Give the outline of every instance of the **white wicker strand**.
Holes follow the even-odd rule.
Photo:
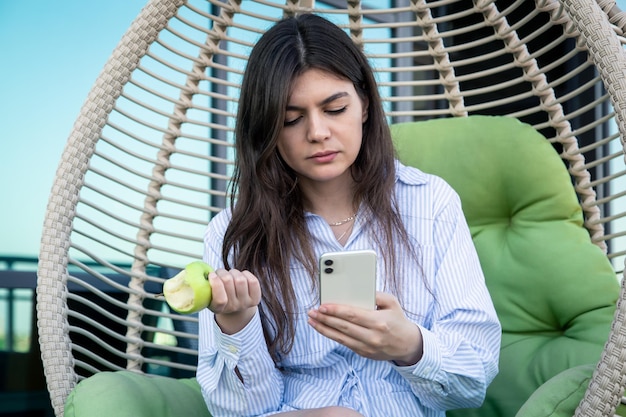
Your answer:
[[[445,96],[449,103],[449,110],[453,116],[465,116],[468,114],[464,104],[463,96],[461,92],[459,83],[455,76],[454,69],[439,33],[437,26],[433,24],[431,12],[423,0],[412,0],[411,5],[415,13],[417,21],[421,28],[428,43],[429,50],[434,59],[435,67],[439,74],[439,78],[443,85],[445,90]]]
[[[626,100],[626,83],[623,69],[626,65],[626,57],[620,43],[606,19],[602,18],[604,14],[595,1],[579,1],[563,0],[562,3],[567,13],[573,17],[573,21],[587,47],[611,97],[612,104],[619,110],[615,115],[622,141],[626,134],[624,98]],[[622,280],[622,287],[610,335],[585,396],[576,411],[576,416],[609,416],[614,414],[618,403],[623,395],[626,377],[626,306],[624,301],[626,297],[626,280]]]
[[[154,211],[159,199],[154,197],[161,194],[161,189],[164,183],[165,173],[172,154],[168,149],[162,149],[157,152],[157,158],[159,162],[155,164],[152,173],[152,179],[148,185],[149,192],[144,202],[146,209],[141,215],[140,220],[141,225],[137,234],[137,241],[143,243],[135,247],[135,258],[132,265],[131,270],[145,272],[146,266],[147,252],[151,245],[151,236],[154,231],[154,216],[150,213]],[[219,34],[225,32],[228,26],[233,21],[233,12],[222,7],[218,21],[216,20],[209,34],[206,38],[207,49],[200,49],[198,60],[194,60],[193,69],[187,76],[185,84],[197,87],[201,78],[194,75],[204,73],[206,69],[205,62],[212,61],[213,54],[218,48]],[[128,316],[128,320],[131,324],[127,328],[126,336],[135,342],[127,344],[127,354],[141,358],[135,361],[129,361],[127,369],[138,370],[142,367],[141,349],[143,344],[141,336],[142,329],[141,322],[141,314],[131,311]],[[184,120],[188,108],[180,105],[174,105],[174,116],[169,118],[168,129],[162,139],[165,148],[173,148],[179,133],[181,125]],[[130,294],[128,302],[134,304],[143,305],[143,299],[142,295]],[[133,278],[129,284],[131,288],[143,290],[143,279]],[[180,93],[180,102],[192,101],[192,95],[183,89]],[[199,254],[189,254],[190,257],[199,257]]]
[[[72,225],[71,215],[77,202],[78,191],[81,187],[82,175],[75,174],[85,172],[100,131],[113,104],[129,74],[136,64],[132,62],[134,56],[143,55],[180,2],[173,1],[169,4],[161,2],[147,5],[133,23],[127,32],[128,37],[123,39],[116,49],[117,53],[110,58],[91,91],[81,111],[65,148],[53,189],[66,190],[60,194],[51,194],[48,213],[68,213],[68,217],[61,221],[56,216],[45,220],[42,235],[50,238],[43,237],[38,271],[37,304],[38,324],[44,369],[66,368],[63,373],[68,376],[60,379],[47,374],[48,387],[54,412],[58,417],[62,416],[65,400],[77,382],[72,355],[68,355],[70,342],[68,335],[64,330],[69,326],[60,326],[56,323],[67,323],[66,301],[66,291],[60,292],[56,289],[59,284],[65,286],[67,271],[67,257],[69,241],[66,237],[70,232]],[[132,33],[145,31],[145,36],[141,39],[136,39]],[[65,194],[65,198],[54,197]]]

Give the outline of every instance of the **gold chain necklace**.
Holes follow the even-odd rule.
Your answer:
[[[351,233],[353,229],[354,225],[353,223],[352,225],[343,232],[337,239],[337,241],[341,244],[343,244],[342,240],[348,233],[349,232]]]
[[[352,221],[356,218],[357,214],[356,213],[344,219],[333,223],[327,223],[332,227],[340,226],[342,225]]]

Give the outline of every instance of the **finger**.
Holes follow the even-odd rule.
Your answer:
[[[242,272],[246,276],[248,283],[248,289],[249,295],[255,306],[259,304],[262,296],[260,284],[256,276],[249,271],[246,270]]]
[[[343,345],[357,353],[366,357],[367,345],[362,339],[354,338],[352,332],[344,332],[315,319],[310,316],[308,323],[320,334]]]
[[[258,281],[255,276],[248,271],[231,270],[232,275],[236,294],[237,298],[239,302],[242,306],[250,307],[259,303],[254,300],[253,294],[251,291],[251,286],[255,286]]]
[[[237,297],[239,299],[243,297],[247,297],[247,279],[238,269],[233,269],[228,272],[230,272],[230,278]]]
[[[374,323],[376,319],[374,314],[376,310],[363,309],[363,308],[334,304],[326,304],[321,306],[317,311],[320,316],[319,320],[323,322],[327,325],[342,331],[345,331],[345,327],[349,324],[362,327],[369,327]]]
[[[394,326],[388,320],[395,321],[397,318],[395,314],[390,315],[391,310],[371,310],[335,305],[325,305],[316,310],[309,311],[310,323],[317,331],[326,336],[345,345],[363,356],[376,358],[380,354],[390,339],[389,330]],[[396,298],[391,297],[391,306]]]
[[[212,290],[212,297],[209,307],[213,312],[219,312],[227,305],[228,301],[228,296],[222,280],[219,276],[217,272],[211,272],[208,277]]]
[[[235,281],[233,277],[233,271],[223,269],[219,269],[209,274],[209,280],[212,287],[212,301],[210,305],[211,310],[217,313],[222,313],[237,307],[238,300],[235,285]]]
[[[342,338],[341,337],[342,332],[338,329],[332,325],[332,320],[327,316],[311,311],[309,315],[308,323],[316,330],[323,335],[337,341]]]
[[[237,311],[246,308],[256,306],[260,303],[261,297],[261,292],[260,285],[257,278],[250,271],[242,271],[235,269],[229,270],[220,270],[216,271],[218,278],[223,286],[227,297],[228,305],[224,307],[229,311]],[[227,311],[222,309],[222,312]]]
[[[354,307],[350,307],[335,305],[328,305],[326,306],[321,306],[319,310],[313,310],[309,312],[309,317],[316,322],[325,333],[324,335],[336,332],[342,335],[357,339],[363,339],[368,329],[363,324],[369,321],[361,316],[364,314],[368,315],[369,311]],[[335,339],[341,337],[338,335],[333,335]]]

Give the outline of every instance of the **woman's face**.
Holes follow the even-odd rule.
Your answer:
[[[295,79],[286,110],[284,124],[278,138],[278,150],[282,158],[297,174],[302,185],[345,180],[351,180],[350,169],[358,154],[362,143],[362,127],[367,117],[367,104],[361,100],[351,82],[323,70],[311,69],[303,73]]]

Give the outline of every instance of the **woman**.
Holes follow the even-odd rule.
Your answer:
[[[397,163],[375,80],[365,56],[341,29],[317,15],[303,15],[278,22],[263,35],[252,51],[243,80],[235,133],[237,158],[233,182],[238,199],[210,222],[205,237],[205,261],[218,269],[208,277],[213,288],[212,304],[200,314],[200,341],[198,379],[210,412],[216,416],[251,416],[277,414],[296,416],[444,416],[446,409],[479,406],[497,370],[500,330],[457,195],[443,180]],[[327,251],[373,249],[380,255],[375,311],[334,304],[318,305],[318,257]]]

